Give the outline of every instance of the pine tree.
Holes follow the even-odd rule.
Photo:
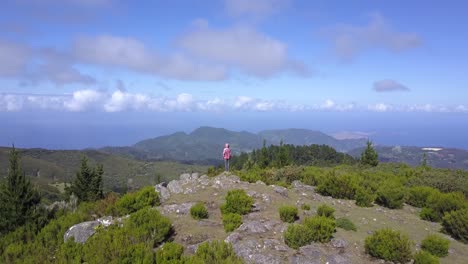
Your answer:
[[[423,156],[421,164],[422,167],[427,167],[427,157],[426,153],[423,153]]]
[[[378,161],[378,155],[374,148],[373,149],[372,143],[371,141],[367,141],[367,146],[363,153],[361,155],[361,163],[364,165],[377,166],[379,162]]]
[[[17,227],[21,226],[28,222],[33,221],[35,216],[36,210],[41,200],[40,196],[38,192],[27,178],[20,165],[20,157],[18,152],[13,145],[9,158],[9,168],[6,182],[0,186],[0,233],[4,233],[13,230]]]
[[[277,167],[281,168],[290,164],[289,152],[287,146],[285,146],[282,139],[281,139],[280,143],[279,150],[278,154],[276,158],[277,162]]]
[[[103,198],[102,182],[102,178],[104,173],[103,166],[99,164],[94,168],[89,168],[87,157],[83,156],[81,160],[81,164],[80,169],[77,173],[74,181],[68,190],[72,194],[76,195],[79,201],[94,201]]]

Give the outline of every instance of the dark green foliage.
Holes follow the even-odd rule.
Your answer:
[[[439,217],[438,216],[433,209],[425,207],[423,208],[422,208],[420,213],[419,214],[419,215],[421,219],[434,222],[439,221]]]
[[[310,166],[334,166],[340,164],[356,164],[357,161],[351,156],[337,151],[331,147],[324,145],[311,145],[307,146],[303,145],[284,145],[280,144],[279,146],[272,145],[267,147],[264,141],[263,147],[248,154],[243,153],[239,156],[234,156],[232,160],[232,168],[239,169],[249,169],[256,166],[262,169],[274,167],[279,168],[290,165],[294,165],[299,166],[303,165]]]
[[[375,199],[375,195],[371,193],[371,191],[367,189],[360,187],[358,187],[356,191],[355,197],[354,197],[356,201],[356,205],[360,206],[361,207],[372,207]]]
[[[78,197],[79,201],[95,201],[99,199],[103,198],[103,193],[102,178],[104,173],[103,166],[99,164],[94,168],[90,168],[88,164],[88,160],[86,156],[82,156],[80,170],[76,174],[75,180],[69,188],[67,192],[75,194]]]
[[[367,142],[367,146],[363,153],[361,155],[361,164],[371,166],[377,166],[379,162],[378,159],[378,155],[374,148],[373,149],[372,143],[373,142],[369,141]]]
[[[334,198],[343,199],[353,199],[355,195],[356,190],[358,186],[358,180],[357,176],[347,174],[345,175],[337,175],[335,171],[333,170],[326,176],[322,183],[319,184],[317,188],[317,192],[323,195],[330,196]]]
[[[382,230],[375,231],[373,235],[367,237],[365,241],[365,248],[366,252],[372,256],[389,261],[401,263],[407,263],[411,258],[412,254],[411,250],[412,246],[412,243],[406,235],[400,233],[400,232],[389,229],[380,229]]]
[[[325,170],[321,168],[309,166],[304,168],[301,174],[301,181],[305,184],[313,186],[317,186],[318,185],[323,181],[325,174]]]
[[[181,259],[184,251],[184,247],[181,245],[174,242],[166,242],[163,246],[157,249],[156,254],[156,263],[161,264],[168,264],[183,263]]]
[[[230,232],[238,228],[242,223],[242,217],[240,214],[234,213],[226,213],[222,215],[222,217],[224,228],[226,232]]]
[[[439,264],[439,258],[430,254],[430,253],[423,250],[418,252],[414,255],[414,264]]]
[[[38,192],[32,185],[29,179],[27,179],[20,166],[20,159],[18,151],[13,147],[9,155],[9,165],[7,177],[5,183],[0,183],[0,235],[15,229],[17,227],[24,225],[25,223],[35,221],[37,214],[38,206],[41,200]]]
[[[422,219],[429,220],[439,222],[441,221],[445,213],[457,210],[467,208],[467,203],[462,193],[446,193],[434,192],[430,194],[427,200],[427,208],[432,210],[430,219],[424,218]]]
[[[286,245],[294,249],[298,249],[298,248],[306,245],[311,243],[313,241],[312,238],[312,232],[310,229],[303,225],[299,224],[291,224],[293,225],[289,225],[287,229],[284,233],[284,238]]]
[[[199,202],[197,203],[191,207],[190,212],[191,216],[195,219],[199,220],[208,218],[208,212],[205,206],[202,202]]]
[[[125,226],[128,229],[132,230],[132,236],[140,241],[144,242],[148,244],[152,247],[155,247],[166,239],[170,235],[172,231],[171,227],[171,223],[169,219],[161,215],[158,210],[146,207],[146,208],[140,210],[135,213],[131,214]]]
[[[335,231],[336,224],[335,220],[324,216],[313,216],[315,217],[305,218],[303,225],[310,230],[312,238],[311,237],[312,241],[324,243],[330,241]]]
[[[306,204],[302,204],[301,207],[301,209],[307,211],[311,209],[310,205]]]
[[[427,201],[429,196],[439,191],[431,187],[425,186],[415,186],[408,189],[408,198],[406,202],[407,203],[413,206],[421,208],[426,206],[427,205]]]
[[[207,176],[212,177],[218,176],[219,175],[224,172],[224,168],[220,166],[216,167],[214,166],[212,166],[208,168],[207,172]],[[232,166],[231,167],[232,169]]]
[[[443,217],[442,224],[444,231],[451,235],[453,237],[465,243],[468,243],[468,209],[464,209],[462,210],[453,211],[448,213]]]
[[[236,255],[233,249],[231,244],[223,241],[213,241],[211,242],[205,242],[199,245],[195,254],[194,258],[203,261],[202,263],[209,264],[239,264],[243,263],[242,259]]]
[[[337,219],[336,220],[336,226],[343,229],[348,231],[352,230],[353,231],[357,231],[357,229],[353,222],[347,218],[339,218]]]
[[[434,234],[430,235],[428,235],[421,243],[421,249],[425,250],[432,254],[432,255],[440,257],[444,257],[448,255],[448,251],[450,243],[450,241],[438,235]]]
[[[225,198],[226,200],[225,204],[222,205],[221,210],[222,214],[229,213],[236,213],[242,215],[249,213],[251,210],[254,202],[253,198],[252,198],[246,194],[244,190],[240,189],[235,189],[237,190],[229,190]]]
[[[423,169],[415,169],[414,177],[409,180],[409,186],[428,186],[437,189],[442,192],[446,193],[451,192],[459,192],[463,193],[465,197],[468,197],[468,181],[466,180],[468,176],[468,171],[464,170],[442,169],[441,168],[437,169],[427,167]]]
[[[282,206],[278,209],[279,211],[280,219],[284,222],[292,223],[298,219],[298,211],[297,207],[293,206]]]
[[[335,209],[334,208],[329,206],[325,204],[323,204],[319,206],[317,210],[317,214],[318,216],[322,216],[327,217],[332,219],[336,218],[334,216]]]
[[[381,205],[387,207],[391,209],[398,209],[402,208],[403,204],[405,201],[407,192],[405,187],[399,182],[394,180],[390,180],[382,183],[380,187],[377,192],[376,202]]]
[[[124,215],[132,213],[137,211],[145,207],[152,207],[160,205],[159,194],[155,191],[154,187],[148,186],[136,192],[128,193],[126,194],[117,201],[114,206],[109,209],[110,213],[114,215]]]

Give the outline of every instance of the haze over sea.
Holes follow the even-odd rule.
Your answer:
[[[303,128],[321,131],[331,135],[339,132],[357,132],[361,135],[366,135],[377,144],[384,145],[431,146],[453,147],[468,149],[468,141],[465,137],[468,133],[468,116],[464,114],[424,113],[362,113],[358,112],[348,113],[327,112],[267,113],[256,112],[210,113],[157,113],[143,112],[109,113],[90,112],[82,113],[67,113],[53,112],[47,113],[20,112],[16,113],[0,113],[0,118],[5,122],[0,131],[0,146],[10,146],[14,143],[18,147],[30,148],[35,147],[54,149],[80,149],[90,147],[94,148],[106,146],[123,146],[133,144],[140,140],[182,131],[189,133],[198,127],[203,126],[220,127],[235,131],[243,131],[256,132],[268,129]]]

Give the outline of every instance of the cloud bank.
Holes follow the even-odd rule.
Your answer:
[[[383,92],[402,91],[409,91],[410,89],[404,85],[396,81],[390,79],[387,79],[383,80],[374,82],[373,87],[373,89],[377,92]]]
[[[338,112],[366,111],[371,112],[451,112],[468,113],[468,105],[462,105],[448,106],[427,104],[415,105],[396,105],[381,103],[366,105],[358,105],[354,103],[338,103],[332,100],[328,99],[321,103],[307,105],[301,104],[293,104],[280,100],[267,100],[245,96],[238,96],[234,98],[219,98],[199,99],[189,93],[181,93],[174,97],[156,96],[140,93],[127,92],[123,89],[109,92],[88,89],[75,91],[71,94],[54,95],[48,94],[24,94],[0,93],[0,112],[31,111],[43,110],[48,111],[58,111],[79,112],[88,111],[111,112],[137,111],[158,112],[215,112],[240,111],[281,112],[315,111]]]

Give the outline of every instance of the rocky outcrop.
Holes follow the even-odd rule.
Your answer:
[[[111,216],[107,216],[93,221],[89,221],[74,225],[67,230],[64,235],[64,240],[65,242],[74,237],[74,241],[78,243],[83,243],[96,232],[96,230],[99,226],[106,227],[117,222],[121,222],[121,218],[114,220]]]

